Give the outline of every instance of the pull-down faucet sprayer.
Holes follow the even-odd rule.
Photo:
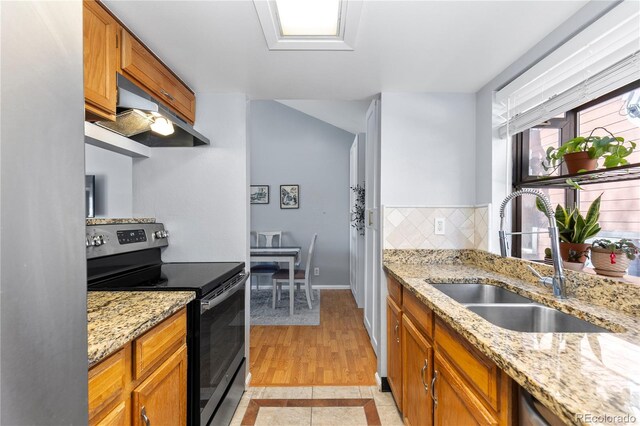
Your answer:
[[[533,195],[540,199],[544,206],[545,210],[545,214],[549,222],[548,232],[551,239],[551,246],[554,271],[553,277],[543,277],[529,265],[529,269],[539,278],[541,284],[553,287],[553,295],[562,299],[566,298],[565,280],[562,267],[562,262],[559,251],[559,234],[556,224],[554,211],[548,198],[541,192],[537,190],[528,188],[524,188],[509,194],[502,202],[500,206],[500,229],[499,234],[501,255],[507,258],[507,235],[522,234],[518,232],[507,233],[504,229],[504,212],[507,205],[512,199],[525,195]]]

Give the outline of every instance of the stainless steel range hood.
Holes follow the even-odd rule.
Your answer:
[[[197,131],[190,125],[122,75],[118,74],[117,78],[118,88],[118,99],[116,121],[99,121],[94,124],[150,147],[189,147],[210,144],[209,139]],[[165,124],[168,133],[173,126],[173,132],[167,135],[163,135],[152,129],[154,122]],[[165,123],[164,118],[171,124]]]

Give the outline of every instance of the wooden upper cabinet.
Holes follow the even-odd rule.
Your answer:
[[[391,297],[387,296],[387,336],[388,341],[387,346],[387,378],[394,398],[398,407],[402,410],[402,397],[403,393],[402,384],[402,348],[401,339],[402,331],[401,327],[402,315],[401,310]]]
[[[402,367],[403,401],[402,412],[405,425],[428,426],[433,425],[433,401],[430,393],[433,367],[433,348],[427,339],[406,314],[402,316],[402,349],[403,363]]]
[[[156,98],[172,109],[180,116],[193,125],[195,118],[195,95],[170,72],[151,52],[126,30],[122,28],[121,33],[122,44],[120,61],[122,74],[133,80],[147,90]]]
[[[186,386],[187,362],[187,349],[185,345],[173,355],[143,382],[133,390],[132,395],[133,400],[132,407],[132,423],[137,426],[154,425],[159,424],[181,426],[186,425],[187,415],[187,390]]]
[[[116,74],[117,64],[117,31],[118,25],[115,19],[94,0],[84,0],[83,5],[84,69],[84,86],[86,117],[89,120],[98,120],[102,119],[115,120],[117,96]]]

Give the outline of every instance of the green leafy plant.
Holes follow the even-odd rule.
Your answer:
[[[604,168],[610,168],[628,164],[627,157],[633,152],[636,147],[636,143],[632,141],[627,141],[622,137],[616,137],[604,127],[597,127],[586,137],[579,136],[564,143],[558,148],[549,147],[546,152],[546,158],[542,161],[542,165],[545,171],[550,171],[550,174],[557,170],[564,160],[564,155],[577,152],[587,152],[590,159],[595,159],[604,158]],[[602,137],[593,135],[594,132],[599,129],[603,130],[609,134]]]
[[[586,214],[583,218],[577,206],[568,211],[558,203],[555,212],[555,218],[560,240],[564,242],[571,243],[584,244],[586,240],[595,236],[601,229],[598,222],[600,211],[600,206],[602,194],[593,201]],[[544,204],[536,197],[536,206],[539,211],[545,212]]]
[[[351,187],[351,189],[356,195],[353,209],[351,212],[351,226],[355,228],[359,233],[360,235],[364,235],[365,203],[365,189],[364,185],[358,185]]]
[[[609,251],[614,256],[612,260],[614,260],[616,252],[620,252],[624,253],[629,260],[634,260],[638,254],[639,248],[631,241],[627,239],[623,239],[614,242],[610,240],[606,239],[598,239],[592,242],[592,247],[597,248],[605,249]]]

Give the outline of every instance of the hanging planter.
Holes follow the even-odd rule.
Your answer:
[[[624,138],[615,136],[604,127],[597,127],[586,137],[580,136],[563,143],[559,148],[549,147],[546,152],[546,158],[542,161],[542,165],[545,171],[550,175],[554,173],[561,165],[564,161],[566,164],[569,175],[588,171],[592,171],[596,169],[598,159],[603,158],[605,168],[617,167],[628,164],[627,157],[633,152],[636,147],[636,143],[632,141],[625,141]],[[607,136],[593,136],[593,132],[600,129],[607,133]]]
[[[597,274],[612,277],[622,277],[626,274],[630,261],[635,259],[639,249],[630,241],[625,239],[615,242],[604,239],[600,239],[593,242],[591,248],[591,261]]]
[[[580,152],[576,152],[565,154],[563,158],[567,168],[569,174],[576,174],[582,171],[594,171],[597,167],[597,159],[590,158],[588,152],[582,151]]]

